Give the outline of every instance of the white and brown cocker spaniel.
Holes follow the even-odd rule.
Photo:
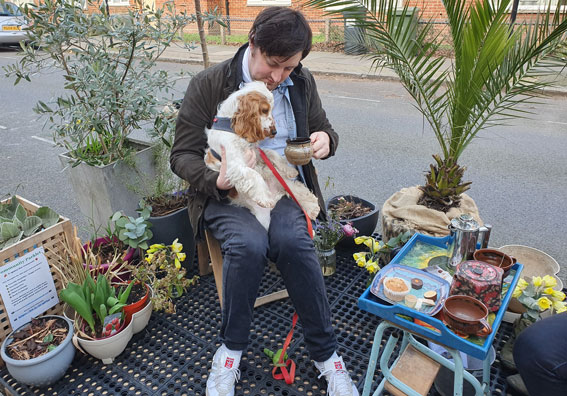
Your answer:
[[[267,231],[270,221],[270,211],[286,192],[279,182],[260,157],[257,150],[259,142],[266,138],[273,138],[276,133],[274,120],[271,114],[274,102],[272,94],[263,82],[253,82],[244,85],[241,89],[233,93],[220,104],[212,128],[206,130],[209,147],[206,152],[205,162],[209,168],[219,171],[221,163],[221,146],[225,148],[227,169],[226,176],[234,187],[228,195],[233,204],[248,208]],[[299,172],[275,151],[265,148],[264,152],[286,182],[301,206],[307,213],[311,219],[315,219],[320,210],[317,198],[304,184],[295,180]],[[254,169],[247,166],[245,155],[248,150],[256,150],[256,163]]]

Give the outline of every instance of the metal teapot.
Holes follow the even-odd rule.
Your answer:
[[[477,244],[480,243],[480,248],[484,248],[488,246],[492,226],[487,224],[481,227],[473,218],[471,214],[465,213],[454,218],[448,226],[450,233],[449,244],[448,249],[450,253],[448,263],[448,267],[453,268],[464,261],[473,259],[473,254],[477,248]]]

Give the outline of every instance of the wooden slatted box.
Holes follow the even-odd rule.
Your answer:
[[[0,267],[25,254],[39,247],[43,246],[52,274],[57,292],[63,289],[64,285],[58,272],[53,269],[53,265],[59,260],[59,256],[63,256],[64,248],[65,236],[71,240],[73,234],[72,225],[69,219],[60,216],[58,223],[50,227],[32,235],[0,251]],[[0,295],[0,341],[1,343],[12,330],[4,304]],[[16,196],[20,203],[30,215],[39,208],[39,206],[19,196]],[[46,314],[54,314],[61,315],[63,312],[63,303],[59,302],[57,305],[47,311]],[[0,365],[3,366],[4,362],[0,359]]]

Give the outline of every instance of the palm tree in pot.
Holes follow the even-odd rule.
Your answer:
[[[405,7],[396,10],[397,1],[389,0],[311,0],[307,4],[320,8],[326,8],[329,15],[347,15],[359,30],[357,40],[369,50],[367,56],[372,58],[376,67],[387,67],[394,71],[433,131],[440,148],[440,153],[433,156],[435,160],[426,174],[425,184],[420,187],[416,204],[444,213],[459,207],[471,183],[463,180],[465,169],[459,163],[459,158],[479,132],[495,125],[500,125],[513,118],[525,116],[527,112],[518,105],[536,102],[536,96],[553,83],[553,78],[564,65],[564,41],[567,29],[566,10],[558,0],[551,0],[546,8],[538,13],[534,22],[511,25],[508,20],[512,0],[478,0],[471,2],[460,0],[442,0],[448,19],[448,24],[454,49],[454,57],[449,68],[444,67],[445,59],[435,56],[442,40],[432,21],[427,21],[416,28],[418,9]],[[446,218],[441,228],[445,230],[451,218]],[[408,19],[415,19],[415,23],[408,23]]]

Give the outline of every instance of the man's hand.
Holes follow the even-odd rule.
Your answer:
[[[326,132],[322,131],[311,133],[310,138],[313,149],[313,158],[318,159],[325,158],[330,152],[330,137]]]
[[[227,166],[226,165],[226,151],[224,147],[225,146],[221,146],[221,164],[218,179],[217,177],[216,185],[219,190],[228,190],[232,188],[232,184],[230,182],[226,177]]]

